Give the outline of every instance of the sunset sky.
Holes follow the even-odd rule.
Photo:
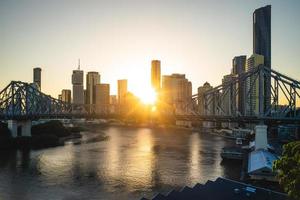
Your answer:
[[[104,1],[28,0],[0,0],[0,90],[4,88],[11,80],[32,81],[32,67],[42,67],[42,91],[55,97],[64,88],[71,89],[71,78],[72,70],[77,68],[78,57],[81,59],[81,67],[85,72],[92,71],[98,71],[101,75],[101,83],[111,83],[111,93],[116,95],[117,85],[117,79],[129,79],[129,90],[137,94],[150,86],[150,67],[152,58],[161,60],[162,74],[185,73],[187,78],[192,81],[194,94],[198,87],[206,81],[210,82],[213,86],[220,84],[223,75],[230,73],[232,58],[238,55],[245,55],[249,57],[252,53],[252,14],[255,9],[268,4],[272,4],[272,68],[299,80],[300,76],[300,0],[259,1],[241,0],[220,1],[180,0],[108,0]]]

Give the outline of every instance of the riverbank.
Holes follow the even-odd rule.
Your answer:
[[[22,137],[12,138],[9,130],[6,123],[0,123],[0,150],[4,150],[13,149],[11,150],[20,149],[40,149],[54,147],[58,146],[62,146],[66,140],[77,138],[81,138],[80,130],[81,132],[82,128],[78,127],[72,127],[68,128],[63,126],[63,124],[59,121],[50,121],[45,123],[32,126],[31,133],[33,137]]]

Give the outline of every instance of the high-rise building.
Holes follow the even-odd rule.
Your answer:
[[[152,60],[151,65],[151,84],[153,89],[157,92],[160,90],[161,86],[161,64],[160,60]]]
[[[206,93],[209,89],[210,90],[214,88],[207,82],[206,81],[203,85],[203,86],[198,87],[198,111],[200,115],[209,114],[208,112],[207,114],[207,109],[205,109],[205,101],[204,97],[205,91]]]
[[[96,84],[95,87],[95,99],[96,109],[96,113],[101,114],[108,114],[110,109],[110,85],[108,84]]]
[[[205,104],[205,93],[214,88],[207,82],[206,81],[203,85],[203,86],[198,87],[198,113],[201,115],[212,115],[214,111],[213,103],[208,104],[208,101],[206,106]],[[213,127],[214,123],[212,122],[202,122],[202,126],[205,127]]]
[[[238,91],[237,97],[236,100],[237,111],[241,114],[243,115],[245,110],[245,89],[246,85],[245,82],[241,81],[239,81],[236,86]],[[245,55],[240,55],[242,56],[237,56],[233,58],[232,63],[232,74],[238,76],[239,76],[246,71],[246,59],[247,59]]]
[[[117,111],[118,102],[117,99],[117,95],[110,95],[110,113],[116,113]]]
[[[61,100],[67,103],[71,103],[71,90],[65,89],[63,89],[61,95]]]
[[[271,68],[271,5],[267,5],[267,6],[256,9],[253,14],[253,54],[258,54],[264,56],[264,65],[269,68]],[[271,82],[270,73],[269,75],[265,74],[264,85],[264,110],[268,110],[270,108],[271,104]]]
[[[266,103],[262,100],[262,103],[260,100],[260,95],[265,96],[264,90],[263,90],[265,82],[263,79],[262,83],[264,83],[261,85],[259,80],[259,76],[257,77],[256,75],[252,75],[247,79],[246,84],[246,93],[249,94],[246,98],[246,106],[245,106],[247,115],[256,115],[256,116],[260,114],[259,111],[260,104],[264,105],[262,104]],[[248,58],[246,67],[246,71],[249,71],[254,69],[260,66],[260,65],[264,65],[264,56],[262,55],[254,54],[249,58]],[[262,91],[262,94],[259,92]]]
[[[41,90],[41,68],[37,67],[38,68],[34,68],[33,71],[33,83],[37,85],[39,90]]]
[[[95,104],[95,86],[100,83],[100,76],[98,72],[88,72],[86,76],[86,104]]]
[[[124,105],[126,102],[126,96],[128,91],[127,88],[127,80],[125,79],[121,80],[118,80],[118,101],[119,105]]]
[[[231,98],[234,97],[235,89],[237,88],[230,88],[230,87],[222,91],[223,95],[222,103],[223,108],[222,112],[223,110],[225,113],[225,115],[229,115],[231,116],[236,114],[236,98]],[[228,74],[228,75],[223,76],[222,83],[222,85],[226,85],[227,83],[232,81],[237,75],[232,74]],[[222,114],[221,112],[220,114]]]
[[[162,78],[162,95],[163,99],[162,100],[168,105],[170,105],[173,110],[177,113],[183,113],[187,111],[188,110],[188,106],[190,102],[192,94],[192,83],[186,79],[185,74],[173,74],[171,75],[164,75]]]
[[[60,93],[58,96],[58,100],[61,100],[62,102],[62,95]]]
[[[84,104],[84,92],[83,79],[84,73],[81,69],[80,71],[80,63],[77,70],[73,70],[72,76],[73,94],[73,103],[76,104]]]

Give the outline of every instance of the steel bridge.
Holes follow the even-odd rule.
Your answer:
[[[179,116],[176,117],[183,119],[210,121],[235,122],[247,122],[292,123],[296,123],[300,124],[300,110],[298,106],[300,105],[300,82],[274,70],[261,65],[254,69],[239,75],[231,76],[230,80],[226,81],[225,83],[206,91],[201,95],[197,94],[193,95],[190,101],[187,105],[188,114]],[[267,81],[268,85],[264,85]],[[203,100],[199,101],[201,97]]]
[[[179,120],[200,121],[243,122],[251,122],[256,123],[260,121],[269,122],[292,123],[300,123],[300,111],[298,107],[300,98],[300,82],[274,70],[272,70],[262,65],[252,70],[236,76],[232,76],[231,79],[223,84],[209,90],[205,91],[203,95],[195,94],[187,100],[185,112],[171,114],[174,118]],[[92,108],[87,105],[74,105],[54,98],[41,92],[31,84],[18,81],[13,81],[0,92],[0,120],[35,120],[43,118],[51,119],[60,118],[75,118],[94,117],[103,118],[116,117],[116,115],[101,114],[102,115],[89,112]],[[262,84],[266,83],[265,79],[269,80],[270,85],[266,87]],[[268,97],[266,89],[269,89],[270,96]],[[201,97],[204,101],[199,101]]]

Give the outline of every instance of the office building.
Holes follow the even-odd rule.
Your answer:
[[[236,98],[234,98],[235,96],[236,85],[235,85],[231,87],[227,87],[221,92],[223,93],[222,96],[223,97],[222,102],[222,108],[223,108],[222,112],[225,112],[225,115],[231,116],[235,116],[236,114]],[[232,81],[236,78],[236,75],[230,74],[223,76],[222,83],[222,85],[226,85],[228,83]],[[223,114],[224,116],[224,113],[220,113],[218,114]]]
[[[119,105],[127,104],[126,103],[126,96],[128,91],[127,88],[127,80],[125,79],[121,80],[118,80],[118,101]]]
[[[186,79],[185,74],[174,74],[170,75],[164,75],[162,78],[162,94],[163,100],[166,104],[170,106],[169,112],[183,113],[187,112],[189,108],[189,106],[192,106],[191,102],[192,90],[192,83]]]
[[[63,89],[61,95],[61,100],[67,103],[71,103],[71,90],[65,89]]]
[[[96,113],[99,114],[108,114],[110,109],[110,85],[108,84],[96,84],[95,87],[95,99]]]
[[[206,81],[203,85],[203,86],[198,87],[198,112],[200,115],[209,114],[208,110],[206,109],[205,108],[205,95],[204,97],[205,92],[209,91],[210,90],[214,88],[207,82]],[[212,110],[212,109],[213,108],[209,109]]]
[[[207,98],[206,101],[209,99],[209,96],[205,95],[205,93],[214,88],[207,82],[206,81],[203,85],[203,86],[198,87],[198,114],[203,115],[213,115],[214,111],[213,103],[211,101],[209,105],[208,102],[205,102],[205,98]],[[209,128],[214,126],[214,123],[212,122],[201,122],[202,126],[205,127]]]
[[[260,105],[261,105],[263,109],[264,99],[260,100],[260,95],[265,96],[264,89],[263,91],[264,85],[264,79],[261,83],[263,84],[260,84],[259,77],[255,76],[257,75],[252,75],[247,79],[246,84],[246,93],[248,94],[246,97],[246,114],[249,115],[253,115],[258,116],[259,114],[259,109]],[[254,54],[249,58],[247,60],[246,71],[249,71],[254,69],[260,66],[260,65],[264,65],[264,56],[262,55]]]
[[[34,68],[33,71],[33,82],[41,92],[41,68],[37,67],[39,68]]]
[[[76,104],[84,104],[84,90],[83,81],[84,73],[81,69],[80,71],[80,63],[77,70],[73,70],[72,77],[72,83],[73,89],[72,87],[73,93],[73,103]]]
[[[161,86],[161,62],[158,60],[152,60],[151,65],[151,84],[153,89],[157,92],[160,90]]]
[[[271,68],[271,5],[267,5],[267,6],[256,9],[253,14],[253,54],[258,54],[264,56],[264,65],[269,68]],[[268,110],[270,108],[271,100],[271,81],[270,74],[266,76],[265,75],[264,84],[264,110]]]
[[[116,113],[117,112],[117,108],[118,104],[117,95],[110,95],[110,113]]]
[[[98,72],[88,72],[86,76],[86,104],[95,104],[95,88],[96,84],[100,84],[100,76]]]
[[[244,115],[245,107],[245,89],[246,85],[245,82],[241,81],[236,85],[238,92],[236,100],[237,112],[243,115]],[[233,58],[232,63],[232,74],[238,76],[245,72],[246,68],[246,59],[247,59],[245,55],[240,55],[242,56],[237,56]]]

